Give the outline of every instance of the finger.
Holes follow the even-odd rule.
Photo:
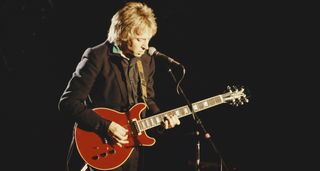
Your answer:
[[[123,135],[124,135],[129,131],[123,127],[119,125],[119,130],[122,134]]]
[[[115,143],[119,146],[122,147],[122,144],[120,143]]]
[[[130,142],[127,140],[118,140],[118,143],[124,144],[128,144]]]
[[[167,119],[166,118],[163,122],[162,120],[162,126],[166,129],[168,129],[169,125],[168,127],[169,124]]]
[[[116,135],[120,134],[124,136],[128,131],[128,130],[123,127],[115,122],[111,122],[110,127],[109,125],[109,130],[108,130],[112,135]],[[117,133],[118,132],[120,133]]]
[[[120,138],[122,139],[128,136],[127,133],[127,131],[119,130],[117,130],[116,135]]]
[[[120,135],[124,135],[129,131],[120,125],[118,124],[116,126],[116,130],[120,133],[122,134]]]
[[[178,117],[176,116],[173,117],[173,118],[175,122],[176,125],[180,125],[180,121]]]
[[[114,136],[119,140],[122,140],[123,141],[128,139],[128,135],[125,133],[120,131],[116,131],[118,132],[115,132]]]
[[[168,117],[168,126],[169,128],[173,128],[175,125],[175,121],[174,121],[173,117]]]
[[[125,136],[127,133],[129,131],[120,125],[116,123],[115,126],[115,130],[114,128],[113,134],[117,135],[118,137],[121,136]]]
[[[117,144],[119,143],[122,144],[128,144],[129,143],[128,139],[121,139],[115,136],[112,137],[116,140]]]

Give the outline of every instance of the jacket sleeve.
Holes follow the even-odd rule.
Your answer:
[[[88,97],[96,78],[101,69],[103,62],[104,58],[96,56],[90,47],[84,53],[81,59],[72,75],[71,79],[69,80],[68,84],[59,101],[58,107],[61,112],[69,115],[81,126],[91,131],[95,131],[104,135],[110,124],[110,121],[105,120],[97,114],[91,109],[87,107],[86,102],[85,102]]]

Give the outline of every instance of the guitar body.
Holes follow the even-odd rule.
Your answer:
[[[155,139],[148,136],[145,131],[137,132],[134,126],[133,122],[141,119],[140,116],[141,112],[147,107],[144,103],[138,103],[130,109],[128,113],[119,112],[108,108],[98,108],[92,109],[103,118],[117,123],[119,124],[128,130],[128,139],[129,143],[125,144],[121,147],[114,143],[106,140],[108,139],[102,137],[95,133],[90,131],[87,131],[78,127],[75,128],[75,140],[78,151],[82,158],[86,163],[94,168],[101,170],[109,170],[114,169],[120,166],[128,159],[132,152],[135,147],[140,146],[151,146],[155,143]]]

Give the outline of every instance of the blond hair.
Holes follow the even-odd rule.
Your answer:
[[[122,42],[125,42],[133,36],[140,34],[147,29],[150,29],[147,31],[151,31],[153,37],[156,34],[157,30],[157,25],[155,16],[152,9],[145,4],[144,3],[136,2],[127,2],[123,8],[122,8],[112,17],[107,39],[108,41],[117,45],[121,45]]]

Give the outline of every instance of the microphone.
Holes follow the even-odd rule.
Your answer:
[[[148,52],[149,55],[152,56],[158,57],[162,58],[166,60],[170,63],[173,63],[180,66],[184,66],[170,57],[156,50],[157,49],[153,47],[149,47]]]

